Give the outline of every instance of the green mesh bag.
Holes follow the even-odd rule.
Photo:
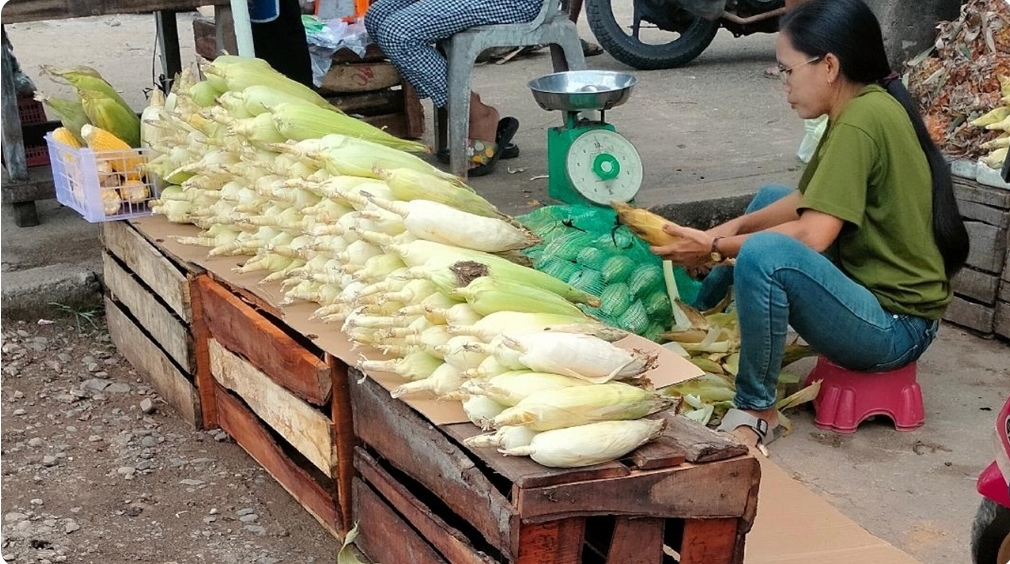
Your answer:
[[[515,219],[542,238],[542,243],[524,251],[537,269],[601,298],[601,307],[579,306],[588,314],[605,323],[655,340],[672,325],[672,311],[662,271],[662,259],[650,252],[648,244],[634,236],[626,227],[617,225],[615,212],[611,209],[593,206],[564,205],[543,207]],[[690,279],[681,268],[674,268],[678,288],[684,301],[692,301],[697,292],[697,283]]]

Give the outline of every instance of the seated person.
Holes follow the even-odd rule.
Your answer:
[[[543,0],[379,0],[370,6],[365,15],[365,26],[372,40],[379,46],[405,79],[416,89],[421,97],[430,98],[437,109],[446,107],[448,99],[448,64],[444,55],[435,47],[436,43],[472,27],[487,25],[529,22],[535,18],[543,6]],[[501,119],[498,109],[484,103],[476,93],[471,92],[467,152],[470,162],[469,176],[480,176],[491,172],[498,159],[517,155],[517,149],[510,142],[518,127],[518,121],[511,117]]]

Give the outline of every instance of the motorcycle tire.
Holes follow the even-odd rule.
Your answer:
[[[971,545],[973,564],[1001,564],[1010,560],[1010,509],[987,499],[983,499],[978,509],[971,530]]]
[[[614,15],[612,5],[615,0],[586,0],[586,10],[588,23],[596,38],[604,49],[617,60],[631,67],[642,70],[653,70],[675,68],[685,65],[700,55],[713,40],[720,26],[719,21],[711,21],[695,16],[682,32],[678,38],[668,43],[655,45],[643,43],[633,36],[625,34]]]

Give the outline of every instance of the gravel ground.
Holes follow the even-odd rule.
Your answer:
[[[339,544],[320,526],[264,471],[220,430],[195,431],[182,422],[116,351],[101,317],[82,317],[80,311],[73,317],[35,323],[9,322],[2,327],[2,384],[0,422],[2,441],[2,558],[10,563],[119,563],[123,562],[252,564],[332,562]]]

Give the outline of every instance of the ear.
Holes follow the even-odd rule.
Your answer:
[[[827,53],[824,57],[825,66],[827,70],[827,82],[833,84],[838,80],[840,75],[840,60],[832,53]]]

